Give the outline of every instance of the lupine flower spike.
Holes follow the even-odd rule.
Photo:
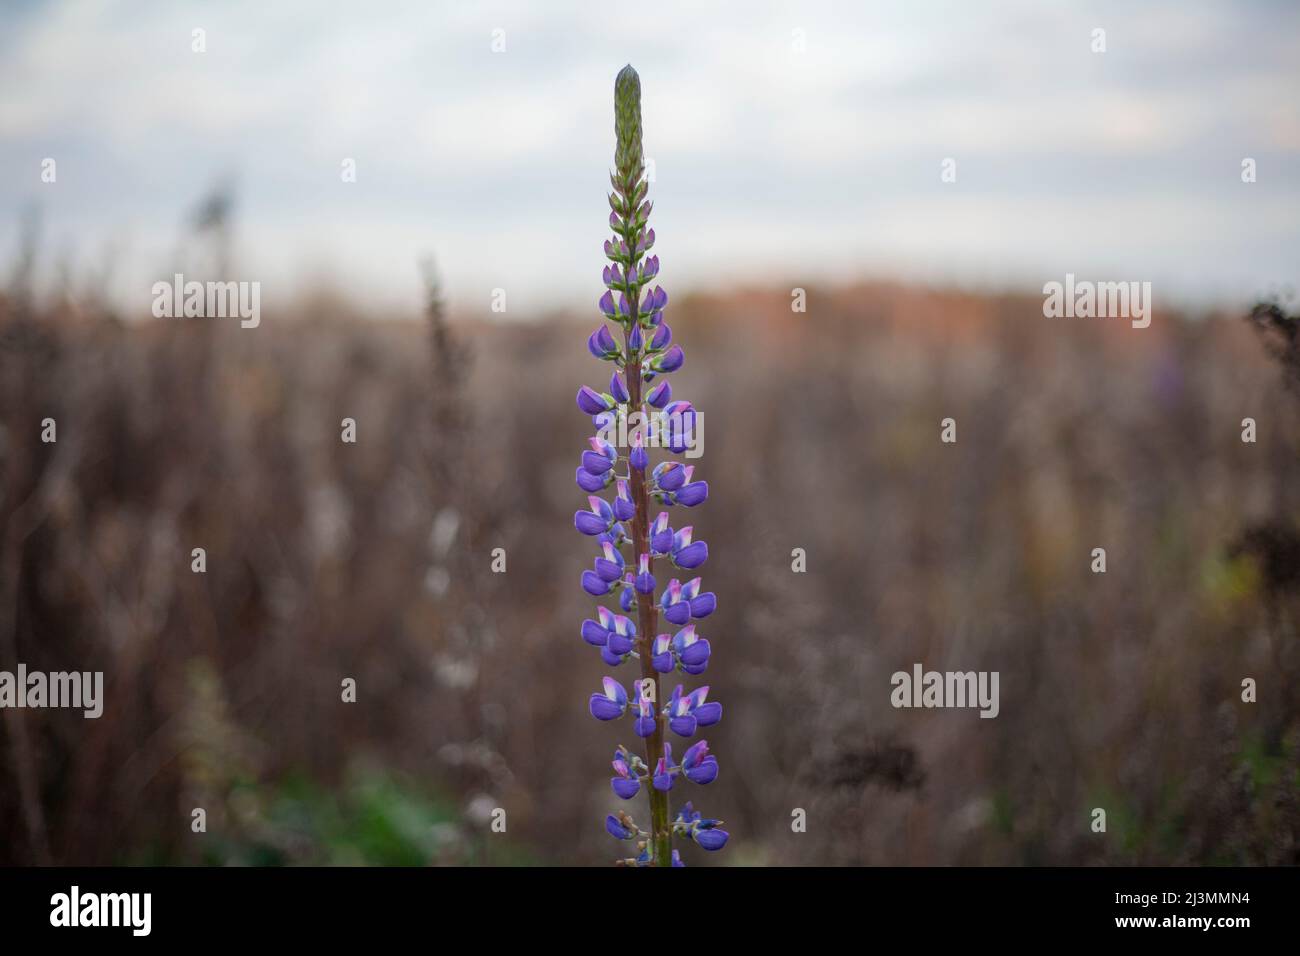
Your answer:
[[[588,497],[589,508],[576,512],[573,526],[596,543],[594,563],[580,575],[581,588],[597,600],[614,600],[622,614],[600,604],[580,628],[582,640],[600,649],[602,660],[612,668],[635,658],[641,676],[629,686],[607,675],[589,701],[590,714],[601,722],[630,718],[632,733],[643,741],[645,758],[620,744],[614,755],[611,789],[624,802],[647,793],[650,827],[643,829],[622,809],[605,817],[605,828],[614,839],[634,842],[633,854],[618,862],[630,866],[682,866],[674,836],[710,851],[721,849],[729,837],[718,820],[703,818],[690,802],[671,819],[669,793],[676,784],[706,785],[716,778],[720,768],[705,739],[691,740],[676,763],[667,733],[686,739],[721,720],[722,704],[708,700],[708,686],[688,690],[680,683],[665,700],[659,676],[677,671],[690,676],[701,675],[709,664],[711,645],[695,628],[718,606],[714,593],[703,591],[701,578],[670,578],[660,589],[654,563],[665,561],[675,569],[693,571],[707,562],[708,544],[693,539],[693,526],[673,528],[669,507],[693,508],[708,499],[708,483],[694,480],[693,467],[671,459],[650,467],[650,448],[682,454],[698,414],[690,402],[675,398],[666,376],[684,366],[685,354],[663,319],[669,296],[659,284],[660,258],[650,253],[655,243],[643,156],[639,76],[629,65],[615,78],[615,166],[609,198],[612,238],[605,240],[604,291],[597,303],[602,323],[587,339],[587,349],[594,358],[614,364],[606,392],[584,385],[577,393],[577,405],[597,430],[582,455],[574,479]],[[625,449],[608,440],[631,412],[641,413],[643,425],[633,429]],[[668,631],[659,632],[661,614]]]

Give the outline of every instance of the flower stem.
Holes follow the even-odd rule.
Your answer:
[[[629,63],[615,79],[615,189],[622,196],[621,223],[615,223],[615,232],[621,234],[628,251],[624,262],[623,291],[630,304],[630,319],[625,328],[625,379],[631,411],[642,410],[642,349],[632,347],[631,334],[640,325],[638,266],[642,251],[638,249],[638,188],[645,172],[642,139],[640,78]],[[643,686],[654,690],[655,730],[646,740],[647,763],[652,782],[648,789],[651,817],[651,830],[648,848],[652,866],[672,866],[668,794],[652,786],[656,762],[663,756],[665,720],[661,712],[661,687],[652,663],[652,650],[657,628],[657,609],[652,594],[638,594],[638,644]],[[650,555],[650,574],[654,560],[649,544],[649,498],[644,471],[630,467],[630,492],[636,512],[633,519],[634,566],[643,554]]]
[[[654,689],[656,724],[653,734],[646,738],[646,756],[652,778],[657,761],[663,756],[664,718],[660,712],[662,705],[661,689],[658,676],[652,665],[652,646],[657,629],[657,609],[652,595],[638,595],[638,644],[643,683],[648,682]],[[671,850],[672,834],[669,825],[668,794],[651,785],[648,789],[651,815],[651,857],[654,866],[671,866]],[[649,498],[643,471],[631,468],[630,492],[636,511],[633,521],[634,563],[643,554],[650,554],[651,573],[653,574],[654,557],[649,546]],[[640,409],[642,386],[640,357],[628,363],[626,377],[631,409]],[[633,284],[631,293],[632,315],[636,315],[638,291]]]

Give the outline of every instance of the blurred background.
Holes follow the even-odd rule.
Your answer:
[[[105,713],[6,709],[0,717],[0,863],[602,865],[621,853],[600,822],[615,806],[605,768],[623,729],[593,722],[585,704],[607,670],[577,632],[593,605],[577,584],[593,555],[570,521],[585,499],[572,475],[590,425],[572,395],[609,375],[582,344],[596,324],[612,148],[612,77],[626,61],[639,69],[667,317],[688,357],[672,388],[704,411],[708,503],[689,517],[713,555],[702,573],[721,606],[700,628],[715,649],[707,680],[726,717],[708,736],[723,774],[690,798],[734,834],[722,854],[683,850],[691,865],[1300,863],[1300,343],[1291,292],[1300,245],[1300,12],[1287,5],[1005,3],[656,5],[633,29],[601,5],[11,3],[0,16],[0,670],[103,670]],[[889,675],[920,661],[929,669],[999,671],[1002,712],[893,710]],[[152,318],[152,284],[174,275],[261,283],[261,320]],[[1043,283],[1080,279],[1152,282],[1155,321],[1043,318]],[[341,419],[357,420],[357,443],[340,442]],[[1092,808],[1107,809],[1107,833],[1090,831]],[[206,548],[207,573],[191,572],[192,548]],[[207,833],[190,832],[194,807],[207,810]],[[957,420],[957,443],[938,441],[946,417]],[[40,441],[44,418],[57,420],[58,442]]]

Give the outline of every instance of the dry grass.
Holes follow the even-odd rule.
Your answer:
[[[703,629],[717,652],[710,681],[727,714],[709,740],[723,765],[719,782],[689,796],[730,825],[732,846],[711,863],[1300,863],[1297,583],[1285,559],[1300,510],[1300,404],[1240,317],[1187,321],[1166,314],[1143,332],[1097,320],[1044,320],[1037,300],[867,286],[811,293],[808,315],[791,315],[783,289],[679,301],[670,320],[689,357],[673,388],[704,410],[709,503],[691,516],[713,555],[704,576],[722,604]],[[108,704],[98,722],[54,711],[6,712],[0,744],[0,863],[241,860],[241,846],[274,846],[277,861],[334,859],[276,816],[276,788],[293,779],[342,795],[355,779],[394,775],[446,800],[449,812],[420,854],[431,863],[483,861],[483,806],[508,809],[507,845],[539,862],[607,862],[616,850],[599,823],[614,803],[604,772],[618,732],[587,717],[584,703],[605,669],[577,633],[591,605],[576,583],[591,555],[569,521],[584,499],[571,480],[587,425],[571,401],[578,384],[602,382],[582,343],[592,322],[434,329],[312,310],[312,318],[265,317],[259,330],[206,320],[127,323],[67,305],[36,310],[12,298],[0,303],[0,666],[105,671]],[[932,668],[1001,672],[1001,716],[891,709],[889,675],[917,660]],[[209,835],[189,833],[191,807],[208,808]],[[1089,832],[1090,808],[1108,808],[1108,834]],[[958,443],[940,444],[939,419],[957,419]],[[1089,573],[1092,548],[1107,548],[1109,573]],[[359,703],[340,703],[339,682],[357,678]],[[358,444],[339,442],[342,418],[358,420]],[[1240,702],[1241,678],[1258,680],[1259,703]],[[192,547],[207,548],[207,574],[190,573]],[[58,444],[38,441],[45,416],[58,420]],[[1240,420],[1257,419],[1259,443],[1242,444]],[[809,811],[808,833],[790,832],[794,807]],[[508,573],[490,573],[494,547],[507,549]],[[808,573],[791,573],[793,547],[807,549]]]

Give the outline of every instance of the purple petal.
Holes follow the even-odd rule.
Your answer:
[[[608,473],[604,475],[594,475],[580,466],[576,471],[575,478],[576,482],[584,491],[593,492],[599,491],[606,487],[612,476]]]
[[[584,451],[581,457],[581,464],[585,470],[594,475],[602,475],[613,467],[613,463],[604,455],[594,451]]]
[[[607,676],[602,679],[602,683],[605,691],[605,695],[621,707],[626,707],[628,700],[628,696],[626,691],[620,683],[612,678]]]
[[[655,359],[651,367],[656,371],[666,373],[674,372],[682,367],[684,363],[684,353],[680,346],[674,344],[667,352]]]
[[[679,567],[686,569],[693,569],[700,566],[707,560],[708,554],[707,543],[700,541],[688,545],[677,552],[673,556],[673,562]]]
[[[693,839],[699,846],[708,851],[715,851],[720,849],[727,843],[729,836],[727,831],[714,828],[705,829],[701,828],[695,832]]]
[[[655,477],[660,488],[667,491],[675,491],[683,485],[686,477],[685,470],[681,464],[676,462],[671,462],[656,469]]]
[[[676,502],[687,507],[692,507],[701,503],[708,498],[708,484],[704,481],[697,481],[682,486],[676,493]]]
[[[713,592],[706,592],[693,599],[689,603],[691,616],[695,618],[703,618],[708,616],[715,610],[717,605],[716,596]]]
[[[669,381],[663,381],[654,387],[648,394],[646,399],[647,403],[656,408],[662,409],[671,399],[671,387]]]
[[[710,646],[707,639],[700,639],[682,648],[680,652],[682,663],[687,666],[697,666],[707,662],[710,655]]]
[[[617,839],[624,840],[632,839],[635,835],[632,831],[622,825],[618,818],[611,814],[606,817],[606,828],[609,833]]]
[[[592,716],[599,720],[606,721],[621,717],[626,707],[621,707],[604,694],[597,693],[591,695],[589,702],[589,709]]]
[[[651,349],[654,351],[661,351],[667,348],[671,341],[671,328],[666,324],[659,324],[651,341]]]
[[[583,622],[581,629],[581,636],[586,642],[595,646],[604,647],[608,642],[610,632],[595,621],[588,619]]]
[[[675,604],[671,605],[664,609],[664,615],[667,620],[674,625],[681,626],[687,624],[690,618],[690,605],[686,602],[682,601]]]
[[[684,737],[690,737],[695,733],[697,722],[697,718],[692,715],[689,714],[672,718],[669,722],[669,726],[672,731],[678,735]]]
[[[694,712],[699,727],[710,726],[719,722],[722,715],[722,705],[718,702],[709,702],[703,704],[696,708]]]
[[[579,511],[575,513],[574,522],[576,529],[584,534],[593,536],[605,533],[608,528],[608,522],[599,515],[586,511]]]
[[[608,410],[610,406],[599,393],[587,386],[582,386],[578,392],[576,400],[579,408],[586,414],[595,415]]]
[[[622,575],[622,567],[616,563],[604,558],[596,558],[594,564],[595,572],[599,578],[606,582],[611,582],[619,580]]]
[[[593,571],[588,570],[583,572],[581,579],[581,586],[588,593],[594,596],[599,597],[608,594],[611,589],[610,583],[604,580]]]
[[[719,766],[716,758],[710,755],[693,768],[684,770],[685,775],[693,782],[699,785],[705,785],[712,782],[718,776]]]
[[[644,471],[647,466],[649,461],[648,454],[644,447],[639,444],[632,449],[630,456],[630,462],[632,467],[639,471]]]

